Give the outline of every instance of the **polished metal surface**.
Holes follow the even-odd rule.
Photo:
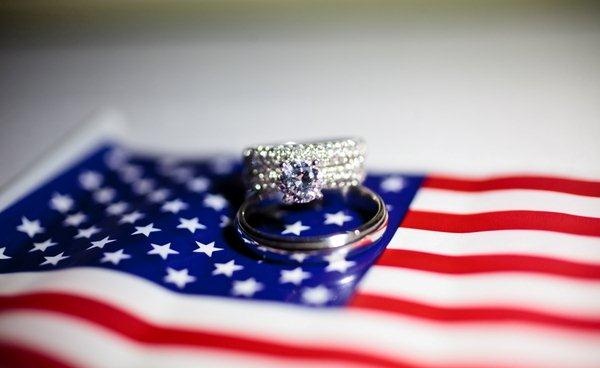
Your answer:
[[[260,246],[276,250],[297,252],[332,251],[343,249],[349,250],[371,244],[380,238],[387,224],[388,214],[384,203],[380,196],[363,186],[346,188],[343,193],[345,197],[356,196],[360,201],[365,201],[373,207],[369,214],[369,219],[360,226],[352,230],[335,232],[329,234],[314,236],[288,236],[266,233],[251,225],[248,219],[250,215],[258,209],[261,202],[265,200],[264,196],[254,195],[248,198],[238,210],[236,218],[236,225],[240,234],[243,238]]]

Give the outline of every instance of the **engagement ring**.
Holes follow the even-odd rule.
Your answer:
[[[271,145],[261,145],[246,149],[244,153],[244,162],[245,166],[244,179],[249,190],[256,194],[267,195],[278,192],[283,194],[282,201],[287,204],[298,203],[308,203],[322,197],[322,190],[333,189],[340,189],[359,186],[365,178],[364,161],[366,148],[363,140],[346,138],[310,143],[291,143]]]
[[[365,177],[365,161],[366,145],[361,139],[337,139],[308,143],[292,143],[257,146],[244,150],[244,178],[248,191],[248,196],[239,209],[235,221],[238,232],[246,244],[260,250],[266,250],[278,254],[287,254],[291,252],[304,252],[310,255],[316,255],[334,252],[342,249],[350,251],[359,248],[364,248],[380,239],[386,229],[388,216],[384,202],[379,195],[362,185]],[[288,235],[269,232],[262,228],[265,220],[276,219],[280,211],[314,211],[317,207],[322,206],[323,190],[326,197],[347,209],[361,214],[362,223],[356,227],[319,235]]]

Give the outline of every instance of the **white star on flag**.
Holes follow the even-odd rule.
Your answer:
[[[82,188],[86,190],[91,191],[98,189],[102,185],[103,179],[102,175],[95,171],[85,171],[79,175],[79,182]]]
[[[201,229],[206,229],[206,226],[200,223],[197,217],[196,217],[189,219],[183,218],[179,218],[180,224],[176,227],[179,229],[185,229],[189,230],[192,234],[195,233],[196,230]]]
[[[213,252],[224,250],[221,248],[215,247],[215,243],[213,242],[206,244],[197,241],[195,242],[197,245],[199,247],[192,252],[202,253],[206,254],[208,257],[212,257]]]
[[[54,193],[50,201],[50,208],[55,210],[61,213],[65,213],[71,210],[74,204],[74,200],[68,195],[63,195],[58,193]]]
[[[310,228],[311,227],[302,225],[301,221],[298,221],[292,224],[285,225],[285,230],[282,231],[281,234],[291,234],[300,235],[301,232],[310,229]]]
[[[131,183],[141,178],[143,174],[143,170],[140,166],[128,164],[119,168],[120,179],[127,183]]]
[[[292,254],[290,257],[291,260],[295,260],[296,262],[301,263],[308,257],[308,255],[304,253],[297,252],[297,253]]]
[[[0,260],[3,260],[13,258],[11,257],[6,255],[5,253],[6,247],[0,247]]]
[[[106,244],[111,243],[115,241],[114,239],[109,239],[109,236],[106,236],[106,237],[100,240],[91,242],[92,245],[86,249],[88,249],[97,248],[103,249],[103,248]]]
[[[155,181],[151,179],[145,178],[138,181],[137,181],[132,184],[132,188],[133,192],[139,195],[144,195],[149,193],[154,189],[155,185]]]
[[[125,165],[130,155],[128,152],[121,148],[115,148],[109,152],[105,155],[104,160],[108,167],[115,170],[124,165]]]
[[[134,223],[145,216],[141,213],[136,210],[130,213],[123,215],[119,221],[119,224],[128,223],[132,224]]]
[[[155,232],[161,231],[160,229],[156,228],[153,227],[154,223],[151,223],[145,226],[136,226],[136,231],[131,234],[133,235],[142,234],[149,238],[150,234],[150,233]]]
[[[243,281],[238,280],[233,282],[232,294],[238,296],[252,297],[255,293],[263,289],[263,285],[255,280],[254,278],[250,278]]]
[[[75,239],[84,238],[89,238],[99,232],[100,232],[100,229],[95,226],[91,226],[91,227],[84,229],[78,229],[78,233],[76,234]]]
[[[175,199],[175,200],[168,201],[163,204],[161,208],[162,212],[170,212],[175,214],[183,210],[188,208],[188,204],[184,202],[179,199]]]
[[[340,259],[341,260],[331,261],[325,269],[325,271],[331,272],[336,271],[343,273],[345,272],[351,267],[356,263],[353,261],[348,261],[344,259]]]
[[[108,206],[106,209],[107,214],[112,215],[120,215],[124,213],[127,209],[129,205],[123,201],[119,201]]]
[[[345,214],[344,211],[339,211],[336,213],[325,213],[325,219],[324,224],[335,224],[339,226],[343,226],[344,223],[352,220],[352,217]]]
[[[150,255],[154,254],[158,255],[164,260],[166,260],[169,255],[172,254],[179,254],[179,252],[175,250],[170,248],[171,244],[172,243],[166,243],[162,245],[156,244],[151,244],[151,245],[153,249],[147,252],[149,253],[146,253]]]
[[[191,191],[197,193],[206,191],[210,185],[210,181],[207,178],[203,177],[196,177],[187,182],[187,189]]]
[[[302,281],[310,277],[311,274],[302,270],[302,268],[298,267],[292,270],[280,270],[280,276],[279,283],[291,283],[295,285],[301,285]]]
[[[40,264],[40,266],[50,264],[54,266],[55,266],[62,260],[69,258],[69,256],[64,256],[64,252],[62,252],[54,256],[45,256],[45,261]]]
[[[119,265],[120,261],[131,258],[131,256],[127,254],[125,254],[123,249],[113,252],[104,252],[103,254],[103,258],[99,261],[102,263],[110,262],[114,265]]]
[[[169,155],[166,154],[158,158],[158,162],[160,171],[165,172],[172,169],[174,167],[180,162],[180,159],[176,157]]]
[[[230,218],[224,215],[222,215],[221,214],[220,219],[219,227],[222,228],[229,226],[231,222]]]
[[[87,216],[85,214],[81,212],[77,212],[77,213],[67,216],[64,221],[63,224],[67,226],[71,226],[76,227],[80,225],[87,220]]]
[[[400,192],[406,185],[405,179],[399,176],[392,176],[383,180],[380,185],[381,190],[385,192]]]
[[[93,197],[95,201],[102,204],[106,204],[110,202],[114,199],[116,195],[116,191],[112,188],[102,188],[97,190],[93,193]]]
[[[194,172],[192,168],[184,166],[180,166],[173,169],[171,171],[168,175],[176,182],[178,183],[182,183],[186,182],[192,178],[194,174]]]
[[[171,193],[168,189],[164,188],[160,188],[151,192],[148,196],[148,199],[150,202],[157,203],[165,201],[171,194]]]
[[[44,252],[47,250],[46,249],[57,244],[52,241],[52,239],[47,239],[46,241],[42,242],[33,243],[33,248],[28,251],[30,252],[39,251]]]
[[[233,273],[233,272],[238,271],[243,269],[244,267],[240,265],[236,265],[234,260],[231,260],[225,263],[216,263],[214,264],[215,268],[215,270],[213,270],[212,275],[224,275],[228,277],[232,277]]]
[[[314,305],[322,305],[330,301],[332,297],[332,293],[325,287],[321,285],[315,287],[308,287],[303,289],[301,298],[304,303]]]
[[[187,284],[195,281],[197,279],[193,276],[189,275],[188,269],[177,270],[169,267],[167,270],[167,274],[164,279],[165,282],[174,284],[180,289],[184,288]]]
[[[18,231],[26,233],[30,238],[33,238],[36,234],[40,234],[44,232],[44,228],[40,226],[40,221],[38,220],[30,220],[26,217],[22,217],[21,219],[22,223],[16,228]]]
[[[171,157],[163,157],[159,159],[157,170],[157,171],[160,175],[167,176],[167,177],[171,175],[172,171],[176,168],[179,163],[179,160],[175,158]]]
[[[346,272],[348,268],[352,267],[355,263],[354,261],[350,261],[346,260],[345,256],[345,252],[336,252],[338,253],[333,253],[323,258],[328,262],[328,266],[326,266],[325,271],[330,272],[337,271],[342,273]]]
[[[213,171],[214,172],[221,175],[229,173],[233,169],[234,165],[234,159],[230,157],[226,156],[217,156],[212,160],[210,164]]]
[[[219,211],[226,207],[228,204],[227,200],[222,196],[217,194],[207,194],[203,201],[204,206],[209,207],[215,210],[215,211]]]

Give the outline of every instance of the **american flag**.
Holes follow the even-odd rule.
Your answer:
[[[336,254],[317,260],[293,254],[288,261],[272,260],[245,248],[232,229],[232,219],[244,194],[239,181],[239,163],[224,158],[174,159],[129,151],[115,143],[106,143],[54,175],[40,180],[35,189],[11,201],[0,214],[0,365],[11,367],[115,367],[294,366],[488,367],[600,367],[600,181],[526,175],[477,178],[437,175],[371,174],[365,184],[379,193],[387,204],[390,215],[389,227],[380,242],[359,255]],[[328,203],[316,212],[284,214],[278,232],[291,235],[308,235],[352,228],[362,221],[359,214],[336,203]]]

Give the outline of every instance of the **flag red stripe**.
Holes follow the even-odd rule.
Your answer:
[[[431,175],[426,178],[423,183],[423,187],[460,191],[469,192],[473,192],[508,189],[528,189],[561,192],[585,196],[600,197],[600,182],[553,177],[535,176],[519,176],[497,177],[482,179],[476,179],[449,177],[435,175]]]
[[[400,227],[447,232],[459,233],[498,230],[542,230],[590,236],[600,236],[600,218],[586,217],[560,213],[539,211],[504,211],[469,214],[453,214],[414,210],[409,210]]]
[[[447,274],[466,274],[490,272],[531,272],[586,279],[600,280],[600,266],[542,257],[522,255],[484,255],[462,256],[451,256],[399,249],[386,249],[377,261],[377,265],[414,269]]]
[[[24,309],[58,313],[79,318],[142,344],[179,346],[184,347],[198,347],[254,354],[278,358],[295,359],[361,364],[372,366],[391,367],[423,367],[390,358],[344,348],[327,346],[322,344],[316,345],[293,343],[282,341],[274,341],[263,338],[207,330],[176,328],[154,324],[130,313],[99,301],[79,296],[60,293],[34,293],[14,296],[0,297],[0,312],[18,309]]]
[[[68,364],[60,360],[38,351],[15,344],[0,342],[0,367],[13,368],[29,368],[33,367],[56,368],[75,368],[73,364]]]
[[[373,294],[366,292],[357,292],[350,303],[350,307],[411,316],[439,322],[455,323],[460,322],[471,322],[475,323],[487,321],[498,322],[505,322],[514,321],[531,323],[591,331],[600,333],[600,319],[580,319],[554,315],[542,312],[521,309],[490,307],[442,307],[424,304],[398,298]]]

